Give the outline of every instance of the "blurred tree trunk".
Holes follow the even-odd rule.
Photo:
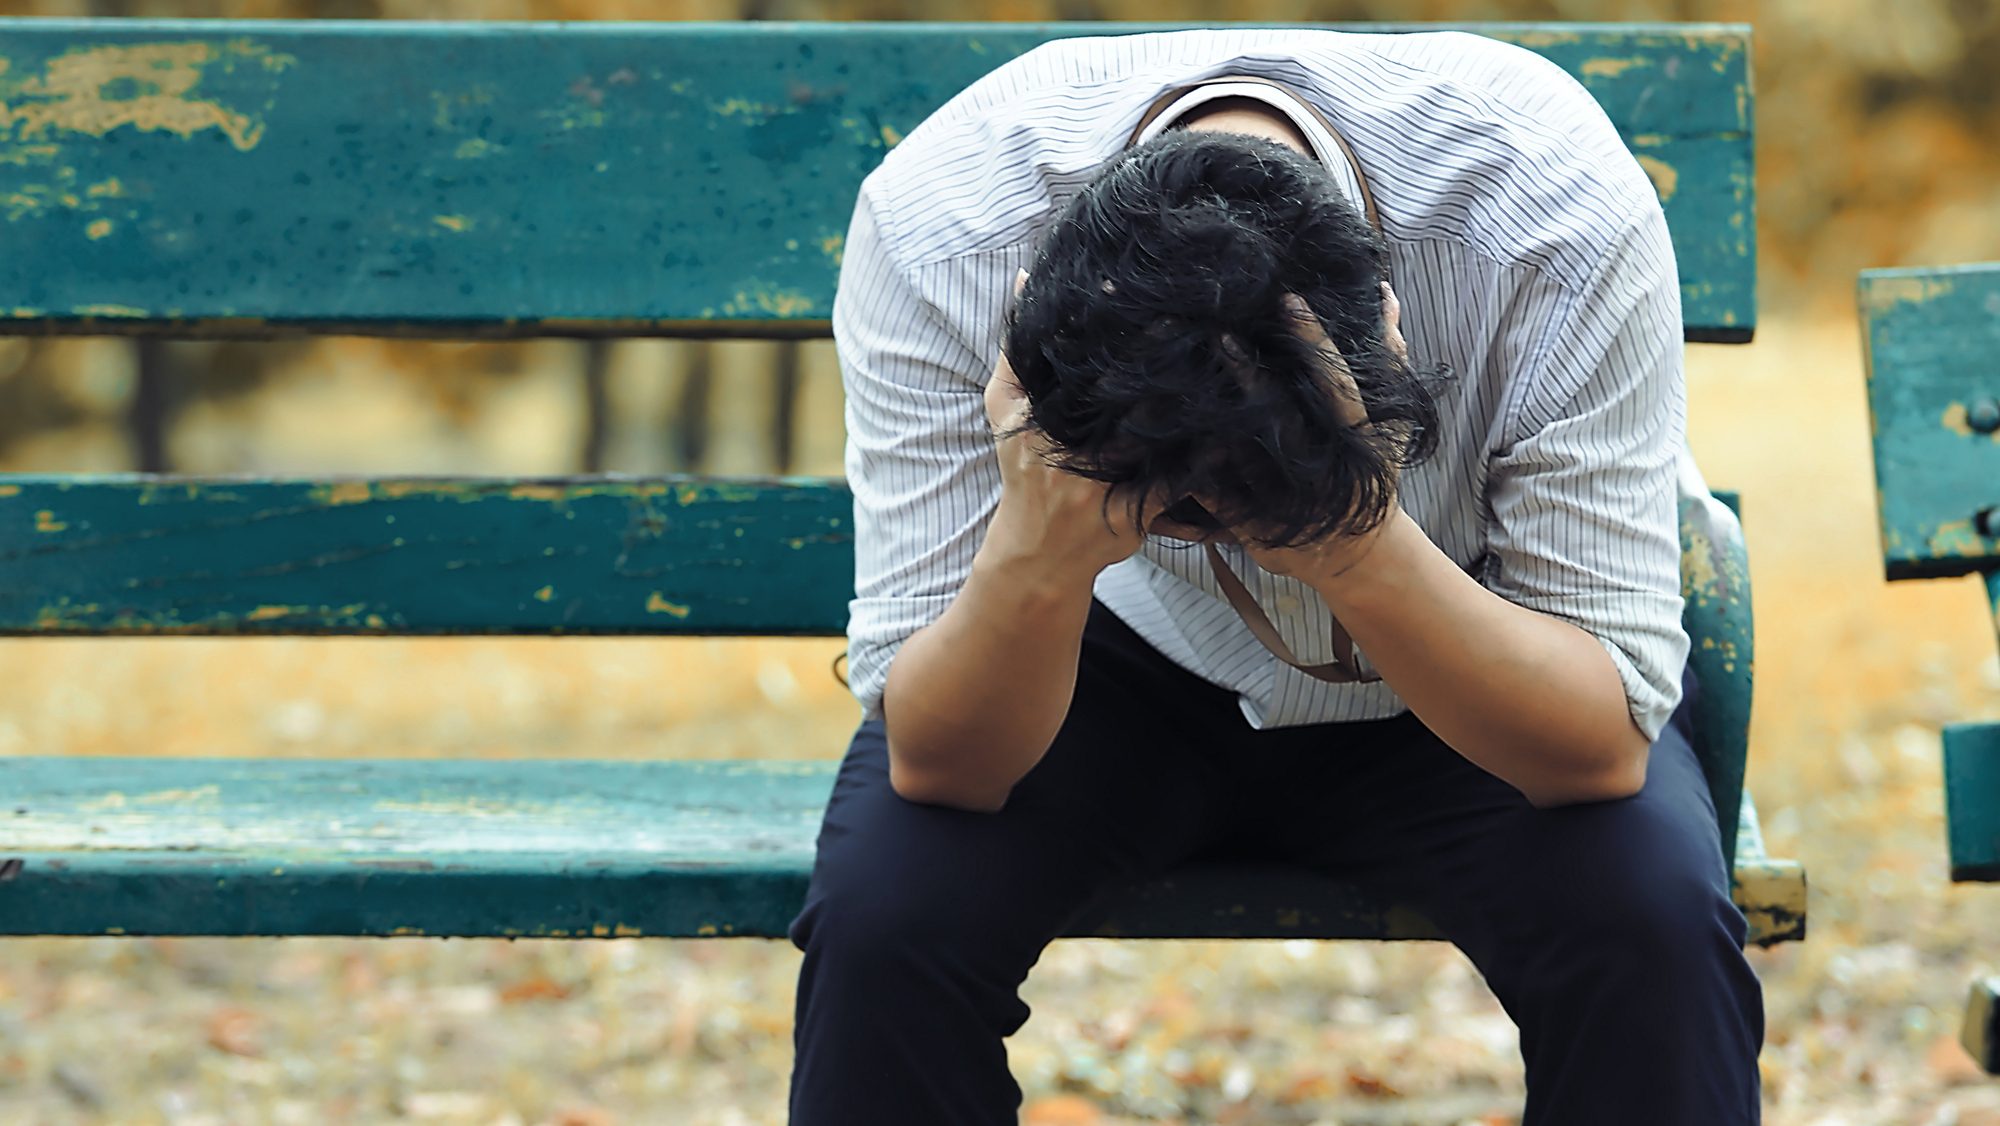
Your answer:
[[[167,436],[177,385],[173,352],[168,341],[147,336],[136,341],[136,376],[127,417],[127,424],[135,469],[145,473],[164,473],[170,471]]]
[[[832,340],[803,341],[795,347],[795,375],[787,453],[787,472],[818,476],[840,476],[843,472],[844,442],[844,393],[836,352]]]
[[[783,358],[790,345],[783,342],[759,340],[722,340],[709,345],[710,384],[704,416],[707,426],[707,442],[696,462],[703,472],[722,474],[769,474],[779,471],[783,457],[776,425]]]
[[[708,442],[707,415],[712,383],[712,351],[709,343],[703,342],[692,348],[689,369],[682,384],[673,419],[672,439],[679,452],[680,463],[676,471],[693,472],[701,465],[706,455]]]
[[[686,404],[691,397],[705,403],[698,376],[705,344],[693,340],[642,338],[607,342],[603,467],[607,471],[652,475],[690,471],[691,459],[687,444],[692,428]]]
[[[796,472],[794,454],[795,435],[798,422],[797,398],[801,375],[800,360],[801,345],[797,342],[785,342],[778,351],[773,394],[770,440],[775,461],[774,470],[782,474]]]
[[[585,427],[579,460],[584,473],[599,473],[604,470],[605,452],[610,426],[610,405],[608,389],[608,372],[611,356],[612,342],[603,338],[586,341],[583,358],[583,380],[585,399]]]

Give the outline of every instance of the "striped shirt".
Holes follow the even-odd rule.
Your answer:
[[[890,663],[903,640],[941,615],[965,582],[1002,487],[981,395],[998,357],[1004,302],[1055,212],[1125,145],[1148,108],[1169,91],[1221,76],[1247,76],[1280,84],[1330,123],[1354,155],[1316,150],[1351,196],[1357,165],[1377,204],[1413,361],[1449,365],[1438,453],[1402,478],[1401,505],[1444,553],[1504,599],[1582,627],[1612,655],[1638,727],[1655,737],[1676,704],[1689,642],[1681,626],[1677,489],[1707,495],[1685,452],[1682,326],[1675,262],[1656,193],[1596,102],[1565,72],[1527,50],[1459,32],[1383,35],[1293,29],[1233,29],[1055,40],[977,80],[913,131],[864,182],[851,225],[832,322],[847,392],[847,474],[854,493],[858,565],[849,628],[850,681],[866,712],[877,716]],[[1384,718],[1405,709],[1388,683],[1322,683],[1273,657],[1224,599],[1200,550],[1157,539],[1098,577],[1095,596],[1171,661],[1238,694],[1248,722],[1263,727]],[[1223,552],[1303,664],[1332,660],[1331,612],[1304,582],[1262,572],[1236,547]]]

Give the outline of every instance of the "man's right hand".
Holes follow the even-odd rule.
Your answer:
[[[1135,553],[1144,542],[1127,503],[1107,486],[1049,464],[1049,439],[1027,424],[1028,400],[1004,357],[985,393],[1002,478],[1002,498],[966,581],[939,619],[908,637],[890,667],[884,697],[892,786],[905,800],[975,811],[996,811],[1049,748],[1070,707],[1095,576],[1104,568]]]
[[[1049,439],[1029,425],[1029,401],[1004,353],[985,391],[986,414],[996,438],[996,452],[1002,476],[1002,497],[980,554],[1018,578],[1033,576],[1066,584],[1090,584],[1101,570],[1136,553],[1145,541],[1130,500],[1106,484],[1064,470],[1051,463]]]

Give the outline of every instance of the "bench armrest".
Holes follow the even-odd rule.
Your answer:
[[[1680,510],[1682,545],[1683,624],[1691,640],[1690,662],[1699,685],[1694,722],[1694,748],[1704,768],[1716,810],[1724,856],[1735,856],[1746,764],[1754,669],[1754,639],[1749,565],[1734,494],[1718,494],[1719,505],[1704,497],[1683,497]]]

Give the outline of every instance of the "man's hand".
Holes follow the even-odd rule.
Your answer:
[[[1074,693],[1081,646],[1097,573],[1136,552],[1144,542],[1132,505],[1113,488],[1050,464],[1050,440],[1029,425],[1029,401],[1003,354],[984,395],[1002,480],[1002,497],[965,583],[941,617],[908,638],[890,667],[883,705],[888,731],[891,786],[906,800],[975,811],[1000,810],[1015,784],[1041,760],[1066,718]]]
[[[1634,722],[1619,672],[1604,645],[1576,625],[1511,603],[1481,585],[1431,541],[1397,503],[1380,526],[1367,533],[1287,549],[1247,548],[1262,568],[1298,577],[1316,590],[1386,682],[1427,726],[1468,760],[1516,788],[1533,804],[1543,807],[1631,796],[1644,785],[1650,742]],[[1344,397],[1343,420],[1360,428],[1371,425],[1351,377],[1335,353],[1335,393]],[[1385,346],[1403,351],[1394,294],[1384,285]],[[1333,346],[1311,317],[1301,317],[1300,334],[1331,353]],[[1255,536],[1238,529],[1238,539],[1252,545]]]
[[[1057,580],[1091,582],[1101,570],[1136,553],[1145,541],[1128,501],[1107,485],[1060,469],[1049,462],[1049,440],[1037,430],[1025,429],[1029,407],[1027,398],[1003,353],[984,394],[988,418],[996,437],[996,451],[1002,475],[1002,497],[980,555],[994,554],[1010,568],[1023,568]]]
[[[1394,497],[1388,517],[1370,531],[1357,535],[1336,535],[1320,541],[1287,548],[1261,547],[1251,529],[1234,529],[1234,534],[1260,568],[1272,574],[1290,576],[1314,583],[1333,580],[1365,559],[1385,530],[1407,519]],[[1295,295],[1287,295],[1286,303],[1293,316],[1296,333],[1326,356],[1342,423],[1348,426],[1366,430],[1371,423],[1351,370],[1306,303]],[[1406,350],[1399,328],[1399,303],[1386,281],[1382,286],[1386,345],[1401,356]]]

